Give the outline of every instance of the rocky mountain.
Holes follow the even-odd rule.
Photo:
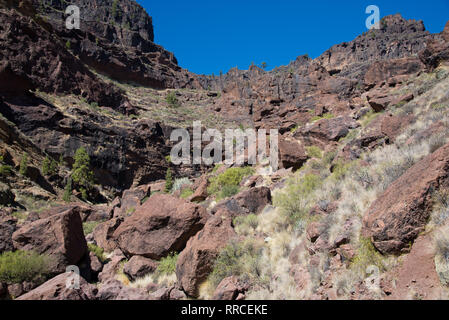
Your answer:
[[[440,34],[429,34],[421,21],[405,20],[399,14],[382,18],[380,30],[371,30],[346,43],[335,45],[315,59],[302,55],[288,65],[266,71],[254,65],[247,70],[234,69],[218,76],[196,75],[180,67],[174,55],[155,43],[152,18],[132,0],[71,0],[81,11],[80,30],[65,29],[65,0],[1,0],[0,13],[0,266],[19,260],[28,267],[15,272],[0,267],[0,297],[7,299],[141,300],[220,299],[448,299],[448,217],[449,22]],[[170,156],[170,134],[174,128],[190,128],[197,119],[207,128],[279,129],[279,170],[272,170],[266,160],[254,166],[173,165]],[[78,290],[65,289],[67,266],[78,266],[82,282]]]

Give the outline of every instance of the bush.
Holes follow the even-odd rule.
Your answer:
[[[359,245],[357,253],[351,262],[351,268],[355,270],[360,274],[365,274],[367,267],[373,265],[379,268],[379,270],[384,270],[385,268],[382,255],[377,251],[372,243],[369,238],[361,237],[359,241]]]
[[[71,201],[72,189],[72,180],[73,179],[69,178],[65,187],[65,188],[63,196],[63,200],[66,202],[70,202]]]
[[[214,264],[213,270],[208,279],[214,288],[225,278],[232,276],[243,276],[249,278],[249,280],[256,281],[260,277],[261,271],[261,267],[259,261],[259,257],[261,253],[261,248],[254,242],[250,240],[247,240],[243,242],[236,242],[234,241],[227,245],[219,254]]]
[[[249,234],[250,231],[255,230],[258,226],[259,222],[259,218],[257,215],[253,214],[248,214],[250,215],[243,216],[239,216],[234,219],[233,223],[238,234],[245,234],[243,235]]]
[[[194,191],[190,188],[184,188],[181,192],[180,196],[182,197],[180,198],[186,199],[190,197],[190,196],[194,194]]]
[[[179,105],[179,103],[176,96],[176,92],[172,91],[167,94],[166,99],[167,103],[172,107],[178,107]]]
[[[165,191],[166,193],[170,193],[172,190],[173,186],[173,182],[171,170],[169,167],[166,172],[166,174],[165,181],[166,179],[165,187]]]
[[[176,270],[176,265],[179,254],[173,252],[166,257],[161,259],[158,266],[156,270],[156,274],[160,276],[161,275],[169,275],[175,272]]]
[[[321,159],[322,157],[322,151],[319,147],[315,146],[308,146],[310,147],[306,147],[306,151],[308,156],[312,158],[316,158]]]
[[[43,161],[42,166],[42,174],[45,176],[49,176],[54,174],[57,172],[58,166],[57,162],[53,159],[51,159],[47,156],[46,156]]]
[[[85,148],[81,147],[75,152],[75,161],[73,166],[72,177],[71,175],[73,181],[80,186],[90,189],[93,183],[93,173],[90,168],[90,158]]]
[[[25,176],[27,174],[28,164],[28,154],[26,153],[24,153],[21,160],[19,169],[19,173],[23,176]]]
[[[107,261],[107,259],[104,253],[104,249],[94,244],[90,243],[88,243],[88,248],[90,252],[94,253],[97,258],[103,263]]]
[[[307,174],[303,176],[289,181],[287,186],[284,191],[276,194],[273,201],[275,207],[281,207],[281,212],[286,218],[286,223],[290,225],[295,225],[300,220],[306,218],[309,212],[310,206],[313,201],[309,201],[313,193],[322,183],[321,179],[319,176],[312,174]]]
[[[50,261],[50,257],[45,255],[40,255],[34,252],[22,251],[16,251],[14,252],[6,252],[0,255],[0,282],[9,283],[7,284],[20,283],[26,281],[30,282],[35,281],[41,281],[45,280],[46,276],[50,274],[49,267]]]
[[[213,177],[209,179],[210,185],[208,188],[208,193],[218,195],[219,199],[234,195],[238,192],[240,183],[244,177],[254,174],[254,170],[252,167],[236,168],[230,168],[221,174],[217,176]]]
[[[10,176],[12,173],[12,167],[8,165],[0,165],[0,176],[5,177]]]
[[[95,221],[90,221],[88,222],[84,222],[83,225],[83,230],[85,235],[91,234],[93,231],[101,222]]]

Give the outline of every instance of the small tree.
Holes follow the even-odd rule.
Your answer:
[[[49,157],[47,156],[46,156],[43,161],[42,166],[42,174],[45,176],[49,175],[50,171],[51,171],[50,167],[51,165],[51,161]]]
[[[179,103],[177,99],[176,94],[173,90],[172,92],[168,93],[166,97],[166,100],[168,104],[172,107],[176,107],[179,106]]]
[[[93,182],[93,173],[90,167],[90,158],[85,148],[81,146],[76,152],[75,157],[75,161],[73,167],[72,178],[75,183],[82,187],[88,189],[92,186]]]
[[[172,169],[168,168],[166,174],[166,179],[165,177],[166,182],[165,187],[165,192],[167,193],[171,192],[171,191],[173,187],[173,182],[171,170]]]
[[[266,62],[262,62],[260,66],[262,69],[266,69],[267,67],[267,63]]]
[[[72,180],[73,179],[69,178],[65,187],[65,188],[63,196],[63,200],[66,202],[70,202],[71,198],[72,190]]]
[[[21,160],[19,169],[19,173],[24,176],[27,174],[28,164],[28,154],[26,153],[24,153]]]

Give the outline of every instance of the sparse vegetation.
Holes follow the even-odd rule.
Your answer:
[[[173,252],[166,257],[161,259],[155,273],[160,276],[163,275],[168,275],[174,273],[176,269],[176,263],[179,255],[178,254]]]
[[[319,147],[315,146],[309,146],[305,148],[308,156],[312,158],[322,159],[322,151]]]
[[[19,168],[19,171],[20,175],[25,176],[27,175],[28,165],[28,153],[24,153],[21,160]]]
[[[89,251],[93,253],[100,261],[104,263],[105,261],[106,263],[107,259],[104,253],[104,249],[94,244],[90,243],[88,243],[88,247]]]
[[[63,200],[66,202],[70,202],[71,201],[72,189],[72,179],[70,178],[69,177],[65,187],[63,196]]]
[[[16,283],[21,283],[25,281],[43,281],[49,273],[50,257],[44,255],[40,255],[31,251],[17,251],[13,252],[5,252],[0,255],[0,282],[11,284]]]
[[[176,92],[174,91],[172,91],[168,93],[166,97],[166,102],[170,105],[168,106],[175,107],[173,108],[179,107],[179,103],[177,98],[176,96]]]
[[[218,199],[222,199],[231,196],[239,192],[239,186],[243,178],[250,175],[254,173],[254,169],[251,167],[238,168],[236,167],[234,168],[229,168],[223,173],[209,179],[210,184],[208,188],[208,193],[216,195]]]
[[[71,177],[73,181],[79,186],[83,188],[88,190],[92,187],[93,183],[93,173],[90,167],[90,158],[85,148],[81,147],[76,151],[75,155],[73,168]]]
[[[84,222],[83,225],[83,230],[85,235],[91,234],[93,231],[101,222],[97,221],[90,221],[88,222]]]
[[[173,185],[173,180],[171,170],[169,167],[166,172],[165,183],[165,191],[166,193],[170,193],[172,191]]]
[[[324,119],[330,119],[334,118],[334,115],[331,113],[325,113],[324,115],[320,116],[316,116],[312,117],[310,121],[313,122],[314,122]]]

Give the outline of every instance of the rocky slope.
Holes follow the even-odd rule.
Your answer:
[[[180,68],[174,55],[155,43],[151,17],[132,0],[71,1],[81,8],[81,29],[69,31],[63,28],[65,1],[0,1],[0,249],[0,264],[10,254],[29,254],[26,261],[35,262],[35,273],[16,276],[0,271],[0,297],[26,299],[122,300],[237,299],[423,299],[448,298],[447,230],[448,190],[449,22],[442,34],[429,34],[421,21],[407,21],[399,15],[384,17],[380,30],[369,31],[350,42],[334,46],[314,60],[302,55],[288,65],[267,72],[253,65],[249,70],[232,70],[220,76],[198,76]],[[170,161],[170,132],[177,127],[189,128],[196,119],[209,128],[279,128],[279,159],[282,168],[274,172],[265,161],[252,168],[191,166],[174,166]],[[80,146],[86,149],[94,180],[88,191],[79,180],[66,191],[76,173]],[[78,265],[82,278],[78,290],[65,289],[66,266]],[[167,173],[169,167],[175,179],[173,186]],[[44,169],[45,160],[53,169]]]

